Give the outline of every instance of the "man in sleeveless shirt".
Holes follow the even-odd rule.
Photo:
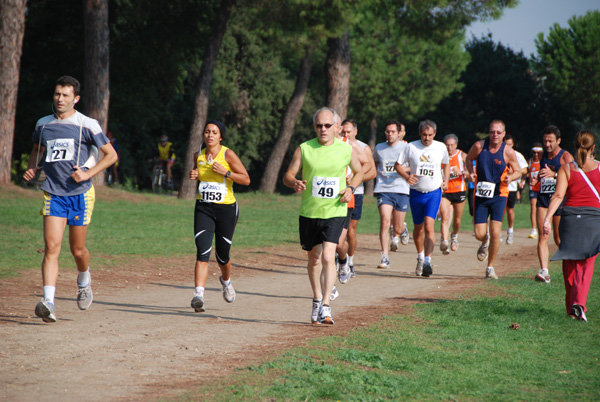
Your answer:
[[[283,178],[284,184],[302,195],[299,223],[300,240],[303,249],[307,251],[308,266],[308,274],[313,293],[311,320],[312,324],[334,324],[329,303],[336,278],[335,261],[335,251],[347,214],[347,204],[351,199],[356,187],[362,182],[363,174],[360,162],[350,146],[336,138],[335,111],[329,108],[321,108],[313,115],[313,124],[317,137],[302,144],[295,150],[292,160]],[[349,165],[354,175],[348,185],[346,182],[346,170]],[[301,170],[301,179],[295,178]]]
[[[348,143],[356,150],[358,148],[364,157],[364,162],[360,156],[359,159],[363,168],[363,182],[375,178],[376,174],[376,169],[371,151],[367,144],[357,139],[356,136],[358,131],[356,121],[351,119],[346,119],[342,122],[341,131],[342,137],[346,138]],[[364,193],[364,186],[362,182],[356,189],[354,196],[354,207],[351,213],[348,231],[346,236],[347,244],[347,262],[352,277],[355,277],[354,262],[354,255],[357,243],[357,236],[356,232],[358,223],[362,216],[363,201]]]
[[[477,252],[477,258],[481,261],[488,259],[486,271],[486,279],[498,279],[494,269],[494,264],[500,245],[500,237],[504,212],[507,203],[508,191],[508,183],[517,180],[521,177],[521,171],[514,150],[502,141],[506,133],[504,123],[500,120],[493,120],[489,126],[489,135],[487,139],[478,141],[471,147],[466,159],[466,166],[470,176],[470,180],[475,183],[474,200],[474,226],[476,239],[482,242]],[[472,161],[477,161],[474,171]],[[513,168],[510,174],[508,167]],[[488,216],[489,218],[489,234],[488,231]]]
[[[559,128],[553,125],[548,125],[542,132],[542,141],[544,152],[540,164],[540,169],[536,179],[532,179],[531,183],[534,185],[539,182],[540,186],[536,209],[538,232],[539,232],[537,249],[540,265],[540,269],[534,280],[547,283],[550,283],[551,279],[548,271],[549,265],[549,251],[548,246],[549,234],[543,234],[543,221],[552,197],[556,189],[556,183],[558,172],[561,166],[574,160],[572,155],[568,152],[560,148],[561,136]],[[559,228],[561,209],[559,206],[553,217],[552,222],[554,239],[556,246],[560,245]]]
[[[445,256],[452,251],[457,251],[459,246],[458,235],[461,226],[461,222],[464,209],[467,191],[467,184],[464,177],[466,170],[465,165],[466,153],[457,148],[458,144],[458,137],[454,134],[447,134],[443,140],[447,148],[449,159],[450,173],[448,185],[448,189],[443,192],[440,208],[440,212],[442,217],[441,230],[440,250]],[[452,231],[450,234],[450,225],[452,225]],[[448,242],[450,236],[450,245]]]
[[[530,219],[532,230],[528,237],[534,239],[538,237],[537,226],[537,216],[536,212],[537,204],[537,198],[539,194],[540,186],[539,180],[537,178],[540,168],[540,163],[543,153],[542,143],[537,142],[533,144],[531,151],[531,157],[528,161],[527,177],[529,184]],[[532,185],[532,179],[536,177],[536,185]]]

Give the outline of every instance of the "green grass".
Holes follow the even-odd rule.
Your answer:
[[[112,266],[139,258],[166,257],[196,254],[193,240],[193,201],[151,194],[131,193],[133,201],[123,199],[128,193],[124,190],[105,189],[97,198],[89,230],[87,245],[93,255],[103,257],[101,264]],[[38,269],[42,258],[38,250],[43,250],[42,218],[39,214],[43,194],[32,190],[25,193],[12,191],[10,187],[0,187],[0,228],[0,254],[3,258],[0,262],[0,277],[12,276],[25,269]],[[256,193],[236,194],[240,207],[240,216],[234,239],[236,250],[251,249],[288,243],[299,244],[298,225],[298,216],[300,197],[296,195],[271,195]],[[364,201],[363,216],[358,226],[358,233],[379,233],[379,217],[375,198],[366,196]],[[528,219],[529,205],[525,202],[516,206],[517,228],[529,227]],[[60,265],[72,266],[73,262],[68,249],[68,237],[66,234],[60,259]],[[471,230],[471,218],[466,206],[462,221],[462,230]],[[410,211],[405,218],[410,231],[413,227]],[[436,229],[439,233],[440,223],[436,221]]]
[[[486,283],[480,293],[499,295],[492,297],[478,297],[472,291],[455,299],[414,306],[413,313],[387,317],[375,325],[354,330],[345,336],[324,337],[312,341],[308,346],[287,351],[272,361],[239,370],[234,376],[180,396],[176,401],[210,400],[215,401],[407,401],[461,401],[466,400],[489,401],[591,401],[600,399],[600,329],[593,317],[588,325],[567,318],[563,304],[564,290],[559,278],[549,286],[531,280],[534,270],[517,275]],[[591,296],[587,307],[595,313],[600,310],[600,299]],[[600,289],[596,281],[591,290],[590,295],[597,294]],[[519,330],[508,329],[513,322],[521,325]]]

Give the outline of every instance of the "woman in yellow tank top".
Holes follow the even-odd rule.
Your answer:
[[[213,236],[215,240],[215,254],[221,273],[220,282],[223,288],[223,297],[229,303],[234,302],[236,294],[230,280],[231,268],[231,263],[229,255],[235,228],[239,214],[238,207],[233,191],[233,183],[247,186],[251,183],[249,176],[239,157],[230,149],[221,144],[226,134],[226,129],[224,124],[213,119],[206,124],[203,134],[205,147],[201,152],[194,155],[196,166],[189,173],[190,179],[199,181],[199,193],[196,200],[194,218],[194,229],[197,254],[195,269],[195,292],[190,306],[197,312],[205,312],[204,295],[204,289],[208,274],[208,262],[212,248]]]

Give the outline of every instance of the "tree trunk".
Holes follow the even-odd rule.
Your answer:
[[[84,105],[85,114],[98,121],[104,133],[107,133],[110,92],[109,85],[109,35],[108,16],[109,0],[84,0],[84,84],[82,90],[85,94],[82,98]],[[104,186],[104,174],[98,174],[92,178],[93,186]],[[100,150],[98,160],[104,156]]]
[[[313,59],[313,45],[308,45],[305,55],[301,62],[294,91],[288,103],[285,111],[282,117],[281,125],[276,142],[270,156],[264,173],[261,180],[259,191],[269,193],[273,193],[276,187],[277,181],[281,167],[292,137],[297,119],[303,106],[310,77]]]
[[[368,142],[368,146],[372,149],[370,150],[375,151],[377,132],[377,128],[378,124],[377,119],[377,115],[373,113],[370,123],[370,130]],[[365,195],[373,196],[373,191],[376,179],[373,179],[365,183]]]
[[[349,97],[350,79],[350,64],[351,60],[349,40],[349,31],[346,31],[340,38],[329,38],[327,42],[329,50],[327,55],[326,68],[327,90],[327,105],[338,113],[342,119],[346,118]]]
[[[184,171],[181,189],[179,193],[179,198],[186,199],[193,199],[196,193],[195,183],[185,173],[195,165],[193,155],[200,150],[203,140],[203,131],[205,123],[207,120],[210,90],[217,58],[235,0],[222,0],[215,18],[210,37],[207,40],[198,82],[193,121],[190,133],[186,154],[184,166]]]
[[[4,104],[0,109],[0,184],[9,184],[11,179],[11,170],[14,136],[15,120],[20,72],[20,66],[25,28],[25,20],[26,0],[0,0],[0,98]]]

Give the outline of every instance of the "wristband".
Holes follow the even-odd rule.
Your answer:
[[[355,192],[355,188],[351,186],[348,186],[348,189],[349,187],[352,191],[352,194],[356,193]]]
[[[227,171],[227,172],[224,177],[227,178],[229,178],[231,174],[231,171]]]

